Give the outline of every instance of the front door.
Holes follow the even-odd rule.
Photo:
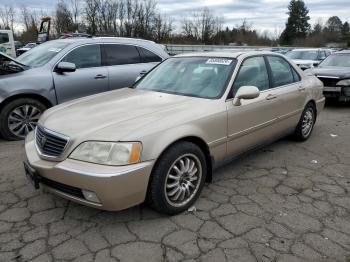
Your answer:
[[[258,56],[254,57],[251,57],[243,61],[240,68],[232,89],[233,98],[238,89],[243,86],[257,86],[261,92],[259,97],[251,100],[242,100],[240,107],[233,104],[234,99],[230,99],[226,102],[228,114],[228,139],[227,150],[228,156],[235,155],[245,151],[274,137],[278,133],[273,129],[277,119],[276,108],[278,99],[270,89],[270,82],[266,64],[263,56]]]
[[[58,103],[60,103],[81,97],[103,92],[108,91],[108,72],[106,68],[102,66],[101,51],[101,47],[97,43],[92,45],[86,45],[78,47],[69,52],[61,61],[73,63],[76,65],[77,70],[74,72],[65,73],[53,72],[53,76],[55,87]]]

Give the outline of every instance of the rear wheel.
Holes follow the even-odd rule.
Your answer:
[[[304,110],[297,126],[294,133],[294,138],[298,141],[304,141],[308,139],[311,135],[314,126],[316,121],[316,110],[315,106],[311,103],[308,103],[305,108]]]
[[[148,197],[148,203],[158,212],[169,214],[176,214],[184,211],[191,207],[199,196],[204,185],[207,172],[207,166],[205,156],[200,148],[194,144],[189,142],[180,142],[168,149],[159,159],[152,173],[149,188]]]
[[[47,107],[42,103],[34,99],[28,98],[21,98],[10,102],[4,106],[1,112],[0,117],[0,133],[3,138],[9,140],[20,140],[24,139],[26,135],[30,132],[34,130],[40,117]]]

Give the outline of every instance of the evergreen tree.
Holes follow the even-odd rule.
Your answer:
[[[309,11],[305,4],[303,0],[291,0],[291,1],[288,7],[288,13],[289,17],[286,24],[286,27],[281,36],[281,42],[284,44],[292,44],[298,39],[305,39],[310,30],[310,26],[309,22],[310,18],[308,15]]]
[[[350,46],[350,26],[348,22],[345,22],[342,27],[342,41],[348,44],[347,45],[349,48]]]

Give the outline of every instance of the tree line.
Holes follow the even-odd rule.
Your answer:
[[[286,45],[315,46],[323,46],[328,43],[337,43],[341,45],[350,47],[350,27],[347,21],[343,22],[338,16],[332,16],[327,20],[325,24],[319,19],[312,28],[309,22],[310,19],[309,14],[309,10],[303,0],[291,0],[288,9],[288,18],[285,29],[280,36],[280,43]]]
[[[312,27],[309,23],[309,10],[303,0],[291,0],[288,6],[288,19],[283,32],[258,32],[247,20],[243,19],[241,24],[231,27],[224,27],[224,22],[223,16],[219,16],[209,9],[205,8],[185,14],[177,21],[159,11],[156,0],[58,0],[54,9],[49,11],[30,8],[24,5],[19,6],[0,6],[0,28],[14,29],[16,25],[21,24],[24,29],[19,32],[15,30],[17,39],[23,42],[35,41],[39,27],[41,17],[49,15],[53,17],[51,34],[55,37],[67,32],[83,32],[98,36],[111,36],[134,37],[147,39],[162,43],[199,44],[229,44],[266,45],[273,46],[277,45],[316,46],[322,46],[331,42],[339,43],[350,46],[350,30],[348,21],[343,23],[339,17],[335,16],[331,17],[324,23],[320,20]]]

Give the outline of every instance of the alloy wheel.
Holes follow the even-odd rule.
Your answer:
[[[180,157],[174,161],[169,170],[166,177],[165,184],[165,194],[167,202],[171,205],[175,207],[180,207],[185,205],[194,198],[199,188],[202,178],[202,166],[200,161],[196,155],[192,154],[185,154]]]
[[[309,108],[308,108],[306,112],[305,112],[303,117],[301,129],[302,129],[302,134],[304,137],[308,137],[310,134],[312,130],[314,123],[314,111],[311,107]]]
[[[22,105],[16,108],[10,112],[8,119],[8,127],[12,134],[18,137],[23,138],[30,132],[34,130],[40,117],[42,113],[42,111],[37,107],[36,106],[27,104],[28,105]]]

